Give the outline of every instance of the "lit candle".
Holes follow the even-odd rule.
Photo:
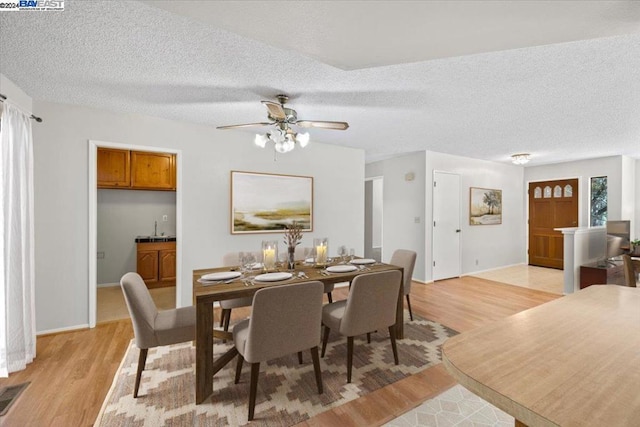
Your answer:
[[[267,248],[263,250],[263,262],[265,269],[273,269],[275,266],[276,257],[275,253],[275,249],[271,248]]]
[[[316,262],[321,265],[326,264],[327,260],[327,247],[322,245],[316,247],[316,255],[317,257]]]

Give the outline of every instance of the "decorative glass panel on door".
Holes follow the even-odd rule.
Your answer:
[[[554,188],[554,192],[553,197],[556,198],[561,198],[562,196],[562,187],[558,185],[557,184]]]
[[[544,198],[551,198],[552,192],[552,190],[550,186],[545,186],[544,191]]]
[[[542,189],[540,187],[536,187],[534,191],[534,198],[542,198]]]
[[[564,197],[572,197],[573,189],[571,185],[567,184],[564,188]]]

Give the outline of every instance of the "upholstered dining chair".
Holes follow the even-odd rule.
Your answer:
[[[141,276],[137,273],[129,272],[122,277],[120,282],[126,304],[132,320],[136,345],[140,349],[133,396],[137,399],[142,372],[145,366],[148,349],[155,347],[195,340],[196,324],[196,306],[191,306],[168,310],[158,311],[154,302]]]
[[[347,336],[347,382],[351,383],[354,342],[354,336],[365,334],[377,330],[388,328],[395,364],[399,364],[396,342],[396,331],[395,326],[397,305],[401,283],[401,272],[396,270],[359,275],[353,279],[347,299],[325,305],[322,311],[322,324],[325,326],[322,345],[322,357],[324,357],[329,336],[331,330],[337,331],[342,335]]]
[[[295,261],[304,261],[306,257],[305,255],[312,253],[312,248],[308,247],[296,246],[294,257]],[[327,296],[328,302],[331,303],[333,302],[332,293],[336,285],[332,283],[327,283],[329,284],[324,284],[324,292]]]
[[[251,364],[251,372],[248,417],[249,421],[253,421],[260,363],[297,352],[299,356],[303,350],[310,349],[319,394],[323,394],[323,388],[318,353],[318,345],[320,341],[320,332],[322,305],[323,284],[317,281],[263,288],[257,291],[254,296],[251,317],[238,323],[233,328],[234,343],[239,353],[237,361],[235,383],[239,381],[244,360]]]
[[[631,258],[629,254],[625,254],[621,257],[623,257],[623,263],[625,278],[625,282],[627,286],[632,287],[637,287],[637,274],[640,269],[640,261],[636,261]]]
[[[238,298],[223,300],[219,302],[221,308],[220,325],[227,332],[229,329],[230,320],[232,309],[251,306],[253,297],[241,297],[243,298]],[[235,266],[239,266],[241,262],[238,252],[224,254],[223,258],[222,265],[226,267]],[[257,261],[259,258],[259,252],[254,253]]]
[[[402,249],[397,249],[392,255],[390,262],[391,265],[402,267],[404,268],[403,277],[403,292],[406,299],[411,321],[413,320],[412,310],[410,300],[410,293],[412,280],[412,276],[415,265],[417,254],[413,251]]]

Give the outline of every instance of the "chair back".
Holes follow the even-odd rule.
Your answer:
[[[158,311],[152,298],[141,276],[137,273],[129,272],[122,277],[120,282],[123,292],[126,304],[132,320],[136,344],[141,349],[147,349],[158,345],[154,329],[155,321]]]
[[[399,249],[394,252],[390,261],[390,264],[396,266],[403,267],[403,292],[405,296],[410,293],[411,286],[412,280],[412,276],[415,265],[417,254],[413,251],[403,249]]]
[[[633,260],[631,258],[629,254],[625,254],[621,257],[623,257],[625,280],[626,285],[630,287],[636,287],[636,273]]]
[[[323,285],[320,281],[309,282],[264,288],[257,291],[254,297],[251,316],[249,322],[247,339],[244,352],[244,357],[247,362],[254,363],[265,361],[318,346],[320,340],[322,311]]]
[[[386,328],[396,322],[396,311],[401,283],[401,272],[396,270],[365,274],[356,276],[352,282],[343,317],[340,324],[340,334],[347,336],[354,336]]]

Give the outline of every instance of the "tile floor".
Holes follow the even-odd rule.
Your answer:
[[[425,403],[384,425],[391,427],[444,427],[455,426],[474,427],[479,426],[512,427],[514,423],[514,418],[480,398],[460,385],[457,385]]]

